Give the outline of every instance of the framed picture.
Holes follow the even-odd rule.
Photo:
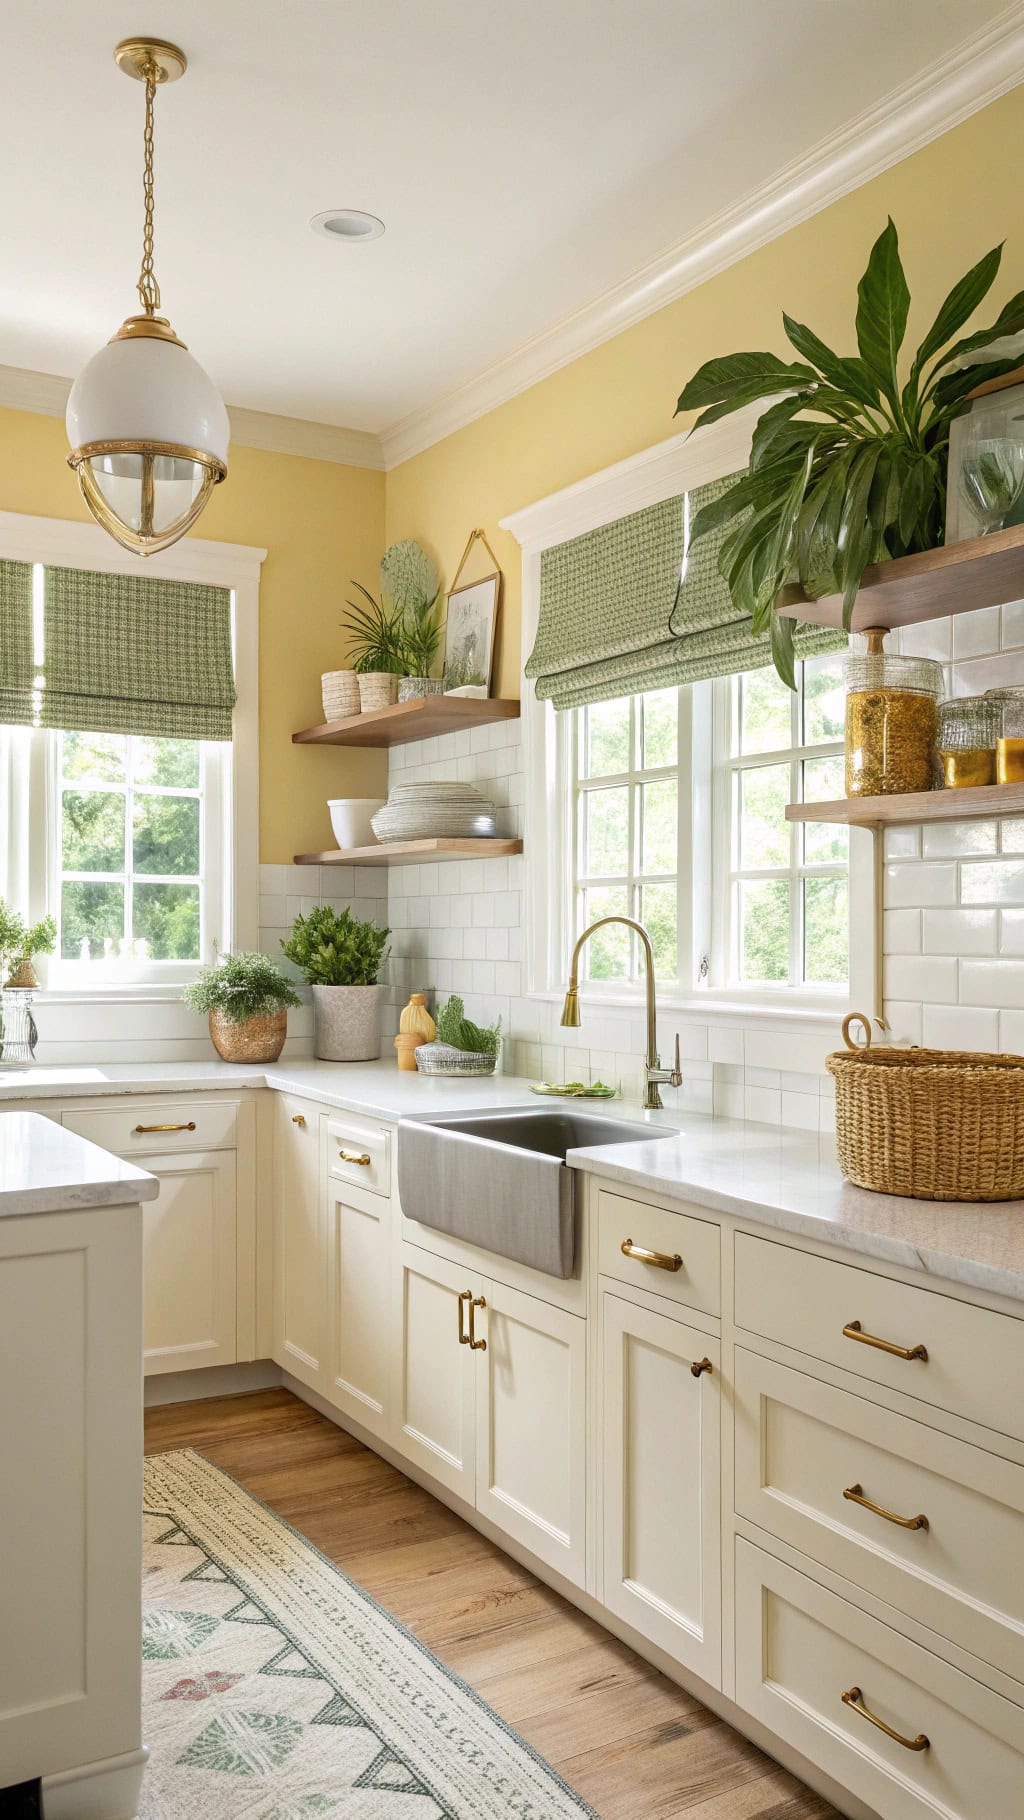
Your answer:
[[[490,689],[496,621],[501,579],[500,572],[495,572],[475,582],[454,588],[447,596],[447,612],[444,665],[445,691],[449,693],[486,698]]]

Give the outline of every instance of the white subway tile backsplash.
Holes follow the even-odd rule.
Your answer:
[[[953,642],[952,647],[954,660],[991,655],[1000,650],[1001,638],[1001,609],[997,606],[958,615],[953,619]]]
[[[885,904],[893,908],[953,905],[958,901],[957,865],[953,862],[907,863],[888,864],[885,873]],[[991,871],[994,867],[979,865],[976,870]],[[978,899],[964,901],[984,901]]]
[[[926,909],[920,913],[922,933],[921,947],[925,955],[957,956],[994,954],[996,950],[998,912],[993,909]],[[886,937],[886,954],[896,952]]]
[[[996,823],[985,821],[968,821],[930,824],[922,829],[922,852],[925,859],[994,854],[997,847]]]
[[[915,859],[920,856],[921,846],[921,827],[915,826],[898,826],[886,827],[884,835],[884,852],[887,860]]]
[[[934,1004],[955,1004],[957,1000],[957,960],[953,958],[940,958],[933,955],[913,956],[900,955],[886,958],[884,970],[885,996],[897,1000],[918,1000]]]
[[[1009,1009],[1024,1009],[1024,961],[963,959],[959,963],[959,999],[962,1004],[976,1006],[996,1006]]]
[[[999,1015],[999,1050],[1016,1055],[1024,1055],[1024,1012],[1017,1010],[1002,1010]]]
[[[922,947],[922,912],[917,909],[886,909],[884,913],[884,950],[886,954],[920,954]],[[932,915],[944,914],[940,912],[927,912]]]
[[[999,919],[999,952],[1006,957],[1024,956],[1024,910],[1004,909],[998,913]]]
[[[1003,854],[1024,854],[1024,817],[1007,817],[999,822],[1000,850]]]
[[[1024,862],[1011,860],[965,863],[962,869],[960,893],[963,904],[1024,905]]]
[[[994,1009],[978,1009],[968,1006],[939,1006],[924,1005],[922,1012],[922,1032],[920,1040],[926,1047],[994,1051],[998,1046],[998,1012]]]
[[[903,1045],[922,1044],[922,1007],[920,1003],[911,1003],[895,1000],[885,1000],[884,1013],[889,1029],[888,1041]],[[874,1041],[878,1039],[873,1033]]]

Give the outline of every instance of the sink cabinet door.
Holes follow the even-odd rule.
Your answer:
[[[325,1356],[327,1320],[327,1225],[321,1188],[320,1108],[289,1095],[275,1096],[275,1187],[274,1358],[281,1367],[308,1386],[326,1394]]]
[[[466,1331],[466,1305],[459,1300],[461,1292],[483,1293],[468,1271],[403,1241],[396,1248],[397,1272],[395,1304],[396,1337],[393,1441],[407,1458],[472,1505],[475,1494],[474,1386],[477,1366],[486,1355],[460,1343],[460,1316]]]
[[[160,1197],[143,1205],[144,1265],[144,1366],[147,1376],[236,1362],[236,1204],[235,1155],[229,1151],[145,1157],[143,1166],[160,1180]]]
[[[490,1280],[480,1288],[488,1306],[475,1311],[475,1334],[487,1340],[486,1350],[474,1355],[476,1426],[476,1503],[478,1511],[577,1585],[585,1585],[586,1459],[586,1321],[536,1298]]]
[[[391,1203],[378,1193],[356,1189],[328,1174],[326,1191],[327,1201],[329,1310],[325,1394],[331,1403],[376,1436],[390,1439],[390,1268]]]
[[[628,1302],[601,1289],[601,1355],[603,1414],[603,1602],[644,1636],[714,1686],[721,1686],[720,1508],[720,1345],[717,1340],[664,1314]],[[691,1364],[709,1358],[714,1370],[693,1376]]]

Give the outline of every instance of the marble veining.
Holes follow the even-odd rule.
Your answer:
[[[160,1184],[150,1173],[118,1158],[44,1116],[33,1112],[0,1112],[0,1218],[44,1212],[72,1211],[149,1200],[157,1196]]]

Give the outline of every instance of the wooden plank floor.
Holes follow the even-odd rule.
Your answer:
[[[229,1472],[304,1534],[416,1634],[441,1660],[461,1675],[608,1820],[839,1820],[832,1808],[701,1705],[495,1547],[432,1496],[284,1389],[154,1408],[146,1416],[147,1453],[192,1447]]]

